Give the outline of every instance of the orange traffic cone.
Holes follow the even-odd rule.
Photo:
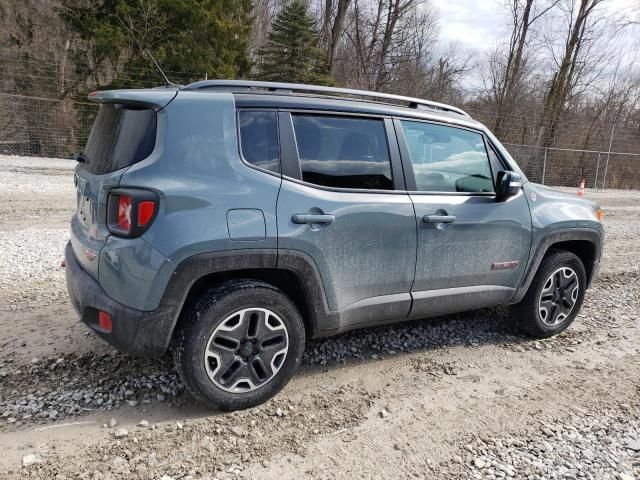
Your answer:
[[[579,186],[578,195],[580,197],[584,197],[585,193],[585,178],[583,177],[582,176],[580,182]]]

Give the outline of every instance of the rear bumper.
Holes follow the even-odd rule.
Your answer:
[[[82,268],[76,258],[70,242],[65,249],[65,260],[67,288],[74,308],[82,321],[92,329],[97,335],[120,351],[131,355],[159,357],[165,353],[170,341],[176,313],[175,308],[171,306],[162,305],[154,311],[142,311],[128,307],[113,300],[105,293],[97,281]],[[104,332],[98,325],[98,311],[103,311],[109,313],[112,319],[112,332]]]

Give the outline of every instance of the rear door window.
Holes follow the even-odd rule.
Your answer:
[[[238,114],[238,118],[240,137],[241,152],[244,160],[252,165],[276,173],[280,173],[278,133],[276,113],[273,111],[253,111],[241,110]]]
[[[383,119],[359,118],[324,115],[293,114],[292,117],[301,172],[303,181],[322,186],[355,189],[392,190],[393,186],[389,152]]]
[[[490,193],[494,192],[494,186],[492,173],[487,152],[482,134],[469,130],[430,123],[402,120],[401,122],[418,191],[433,192],[449,192]]]
[[[134,164],[149,156],[153,150],[155,145],[157,125],[156,112],[149,108],[133,108],[122,104],[104,103],[100,108],[92,129],[84,152],[85,162],[84,167],[92,174],[105,174]]]

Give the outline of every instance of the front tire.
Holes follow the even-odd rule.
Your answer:
[[[545,338],[558,334],[570,326],[579,312],[583,301],[586,288],[586,272],[582,261],[573,253],[560,250],[552,250],[543,260],[523,300],[515,306],[514,311],[515,320],[518,327],[522,332],[536,338]]]
[[[250,280],[233,280],[206,291],[194,305],[185,312],[173,343],[173,355],[177,370],[187,389],[194,397],[214,408],[225,410],[233,410],[253,407],[264,402],[275,395],[288,383],[301,360],[304,348],[305,336],[303,321],[295,305],[282,291],[267,283]]]

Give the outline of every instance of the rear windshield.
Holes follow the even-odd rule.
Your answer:
[[[154,149],[156,134],[156,114],[153,109],[143,108],[134,108],[120,104],[104,103],[100,108],[89,137],[84,153],[86,170],[94,174],[102,174],[114,171],[129,166],[146,158]]]

